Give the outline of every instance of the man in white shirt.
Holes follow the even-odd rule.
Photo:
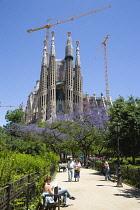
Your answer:
[[[68,181],[71,182],[72,182],[72,180],[74,176],[74,164],[75,164],[72,157],[71,159],[70,157],[70,160],[67,165],[68,171]]]

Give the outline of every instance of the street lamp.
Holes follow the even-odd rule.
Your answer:
[[[116,124],[115,122],[115,130],[117,133],[117,150],[118,154],[117,155],[118,163],[117,174],[118,176],[117,185],[115,186],[119,187],[123,187],[122,182],[122,174],[120,164],[120,149],[119,142],[120,144],[119,139],[120,126],[121,124],[117,122]]]

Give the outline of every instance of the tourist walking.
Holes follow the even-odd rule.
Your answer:
[[[105,160],[103,160],[104,165],[105,169],[105,180],[110,180],[110,170],[109,163]]]
[[[81,164],[78,159],[77,159],[74,164],[74,175],[75,181],[79,181],[80,175],[80,169],[81,171],[80,167],[81,169]]]
[[[70,159],[67,165],[68,171],[68,181],[71,182],[72,182],[72,180],[74,176],[74,164],[75,164],[72,157],[71,159],[70,157]]]

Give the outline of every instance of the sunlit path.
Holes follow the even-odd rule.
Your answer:
[[[67,181],[68,176],[67,172],[59,172],[56,176],[55,180],[58,180],[59,184],[59,185],[62,189],[66,188],[71,194],[71,195],[76,197],[76,200],[67,200],[67,204],[70,205],[66,208],[69,210],[95,210],[93,209],[100,210],[139,210],[140,208],[140,190],[137,190],[125,184],[124,183],[122,188],[120,188],[116,187],[116,182],[108,181],[104,181],[104,176],[99,174],[96,170],[82,168],[81,171],[81,177],[79,182],[75,182],[74,179],[72,183]]]

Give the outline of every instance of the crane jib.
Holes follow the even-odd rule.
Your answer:
[[[112,8],[111,7],[109,4],[108,6],[104,7],[94,10],[92,10],[90,11],[76,16],[62,20],[58,21],[54,23],[45,25],[45,26],[34,29],[27,30],[28,33],[32,33],[34,31],[40,30],[41,29],[48,28],[48,29],[52,27],[50,26],[58,25],[58,24],[73,20],[77,18],[79,18],[86,15],[100,11],[108,8]]]

